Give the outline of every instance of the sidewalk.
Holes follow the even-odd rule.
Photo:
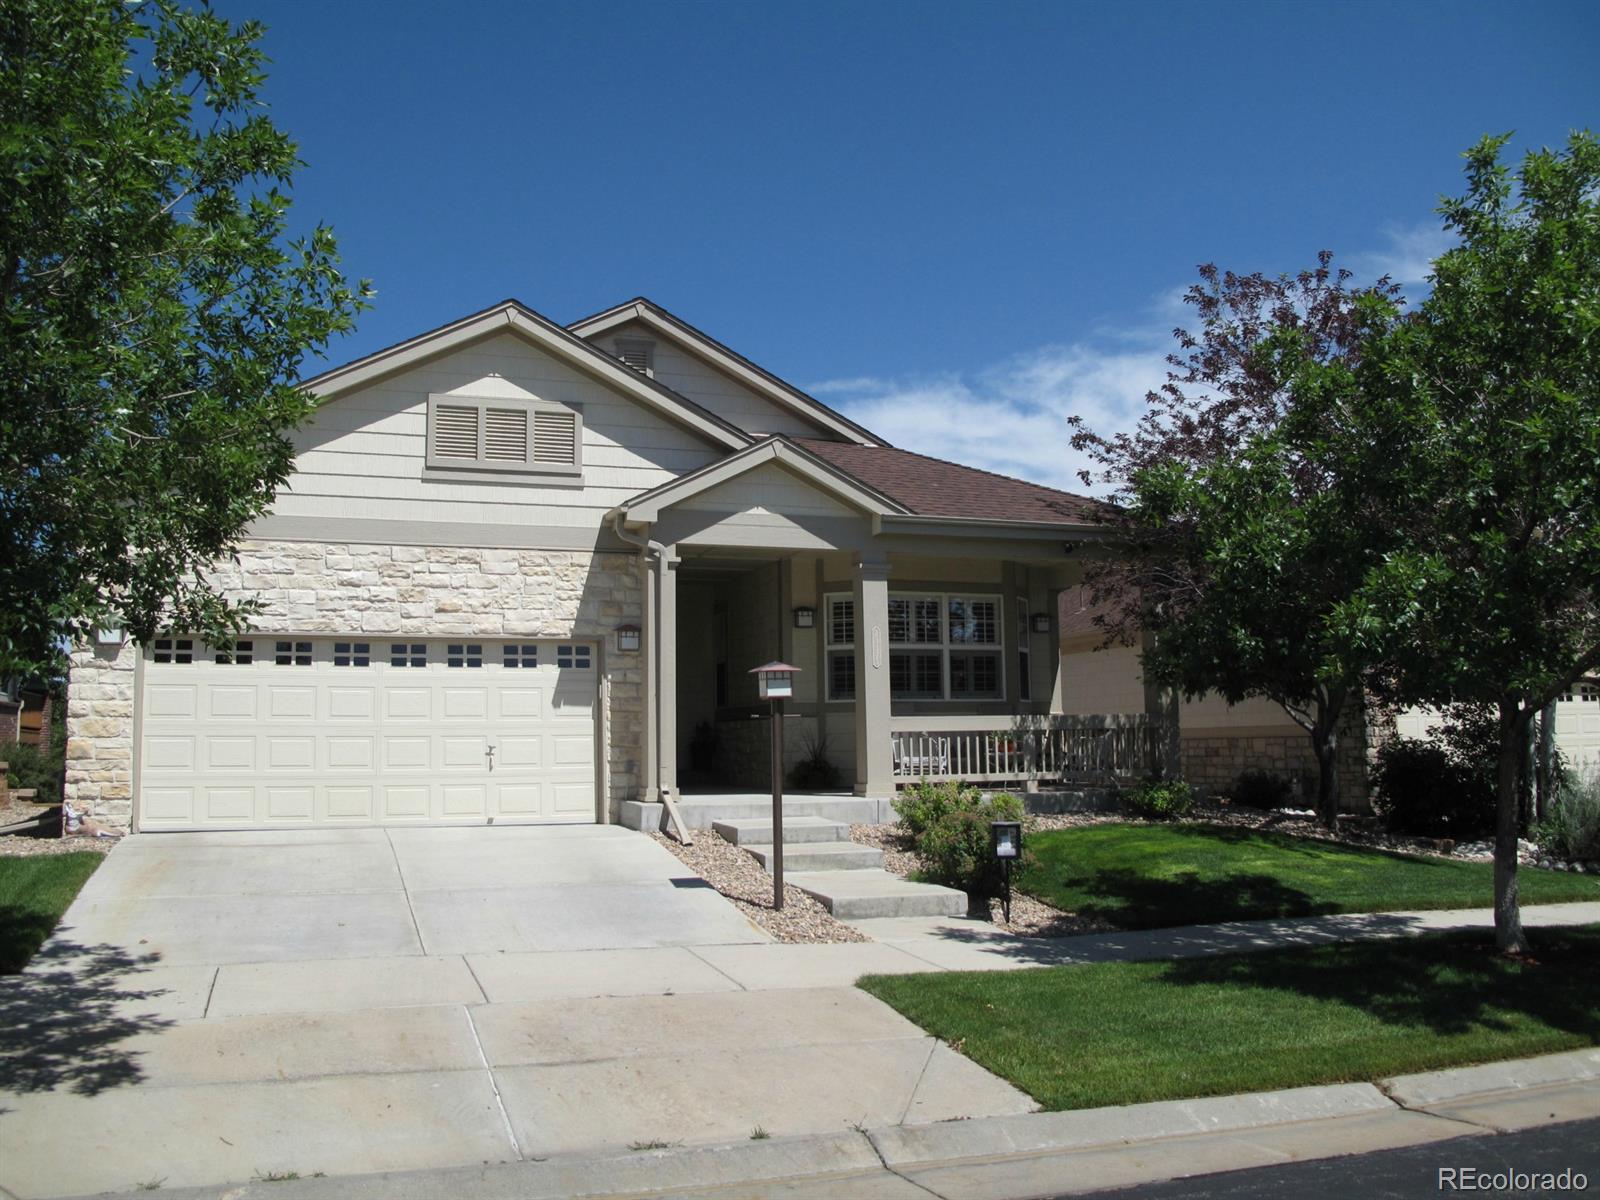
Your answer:
[[[540,1162],[370,1176],[261,1182],[162,1191],[173,1200],[468,1200],[568,1200],[783,1197],[793,1200],[993,1200],[1080,1193],[1244,1168],[1388,1149],[1600,1116],[1600,1048],[1395,1078],[1372,1084],[1345,1084],[1229,1097],[853,1131],[821,1136],[588,1156],[559,1156]]]

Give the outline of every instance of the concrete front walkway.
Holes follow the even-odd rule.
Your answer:
[[[777,1137],[1030,1112],[1032,1101],[848,984],[873,962],[786,977],[776,989],[751,988],[716,964],[726,951],[806,949],[773,945],[733,907],[649,838],[618,828],[579,826],[148,835],[131,838],[112,852],[24,976],[0,980],[0,1189],[24,1198],[241,1181],[277,1173],[345,1175],[510,1163],[572,1153],[748,1139],[757,1127]]]

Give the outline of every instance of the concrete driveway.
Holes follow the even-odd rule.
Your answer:
[[[0,981],[0,1186],[23,1198],[235,1181],[276,1174],[349,1174],[503,1162],[591,1149],[806,1133],[1028,1111],[1032,1101],[846,983],[868,969],[932,969],[887,946],[839,946],[801,960],[768,938],[652,839],[615,827],[573,826],[142,835],[116,847],[25,975]]]

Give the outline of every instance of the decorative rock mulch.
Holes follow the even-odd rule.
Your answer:
[[[119,839],[77,835],[65,837],[54,837],[9,835],[0,837],[0,857],[23,857],[85,852],[107,853]]]
[[[718,892],[741,909],[750,920],[781,943],[835,943],[872,941],[866,935],[833,917],[818,901],[788,883],[784,891],[784,908],[780,911],[772,908],[773,879],[751,855],[728,842],[711,830],[696,830],[693,845],[685,846],[657,831],[649,834],[710,884]]]

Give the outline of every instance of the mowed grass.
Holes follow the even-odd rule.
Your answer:
[[[1016,887],[1063,911],[1095,916],[1127,930],[1236,920],[1343,913],[1492,906],[1492,865],[1363,849],[1337,843],[1197,822],[1177,825],[1104,825],[1031,834],[1026,842],[1034,862],[1016,878]],[[1600,899],[1600,877],[1525,868],[1518,871],[1521,903],[1533,904]]]
[[[93,851],[25,857],[0,857],[0,974],[13,974],[21,971],[51,932],[84,883],[103,861],[104,856]]]
[[[1055,1111],[1353,1081],[1577,1048],[1600,1041],[1600,927],[1535,930],[1533,959],[1519,962],[1497,954],[1487,933],[1456,934],[1159,962],[1114,963],[1008,971],[865,977],[858,985]]]

